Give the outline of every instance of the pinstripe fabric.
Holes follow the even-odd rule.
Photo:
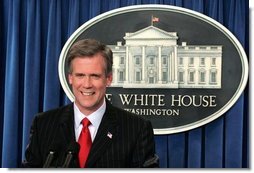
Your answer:
[[[86,166],[92,168],[119,168],[138,167],[142,167],[144,162],[154,156],[155,150],[154,137],[152,127],[150,122],[130,113],[114,107],[107,102],[107,106],[105,114],[103,117],[96,136],[92,145],[90,153],[88,157]],[[52,167],[61,167],[65,157],[65,152],[71,142],[75,141],[73,118],[73,104],[61,108],[39,114],[35,118],[31,129],[30,140],[26,153],[26,160],[24,163],[24,167],[41,167],[45,161],[48,153],[52,145],[59,149],[58,151],[57,158],[53,160]],[[78,161],[76,155],[74,159],[71,163],[70,167],[78,167]]]

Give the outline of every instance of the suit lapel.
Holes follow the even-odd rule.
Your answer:
[[[74,117],[73,104],[67,106],[66,111],[63,111],[61,115],[59,116],[61,116],[60,123],[60,132],[63,138],[67,144],[68,146],[68,142],[72,142],[70,141],[75,140],[74,123]]]
[[[67,106],[65,110],[61,112],[60,119],[59,136],[59,137],[62,141],[63,149],[65,151],[67,150],[70,144],[76,141],[75,139],[74,122],[74,117],[73,104],[71,104]],[[65,154],[67,153],[61,153],[63,154],[59,162],[62,164],[65,158]],[[78,162],[77,164],[75,159],[75,161],[76,162],[70,163],[74,165],[69,165],[72,167],[79,167]]]
[[[100,125],[95,138],[93,142],[92,147],[89,154],[87,162],[86,167],[93,167],[93,165],[96,161],[105,151],[111,144],[113,139],[117,134],[117,129],[116,117],[116,113],[111,104],[107,102],[107,105],[105,113],[103,117]]]

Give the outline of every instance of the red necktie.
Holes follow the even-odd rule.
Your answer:
[[[87,118],[85,118],[82,120],[83,128],[80,134],[78,142],[80,144],[79,157],[79,163],[81,168],[85,167],[85,164],[91,147],[92,143],[90,133],[88,127],[91,123],[90,122]]]

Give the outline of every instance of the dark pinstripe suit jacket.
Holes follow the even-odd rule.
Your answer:
[[[96,168],[116,168],[139,167],[143,167],[145,162],[154,157],[155,149],[154,137],[152,127],[150,122],[130,113],[114,107],[109,103],[107,102],[106,111],[103,117],[92,146],[87,162],[87,167]],[[66,106],[53,110],[38,114],[35,118],[32,125],[30,133],[30,140],[25,153],[26,159],[23,163],[23,167],[42,167],[52,146],[56,148],[57,153],[50,167],[61,167],[66,157],[66,151],[70,143],[75,141],[73,104],[71,104]],[[71,162],[70,167],[78,167],[78,160],[76,155]],[[152,163],[149,167],[157,167],[158,163]],[[112,133],[112,138],[108,137],[108,132]]]

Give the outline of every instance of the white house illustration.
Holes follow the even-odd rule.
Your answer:
[[[182,42],[181,45],[177,45],[178,36],[176,32],[167,32],[154,26],[150,26],[133,33],[126,33],[124,37],[125,45],[121,42],[117,42],[117,45],[107,45],[113,50],[113,78],[112,87],[135,88],[212,88],[210,89],[221,88],[222,56],[222,45],[189,45],[185,42]]]

